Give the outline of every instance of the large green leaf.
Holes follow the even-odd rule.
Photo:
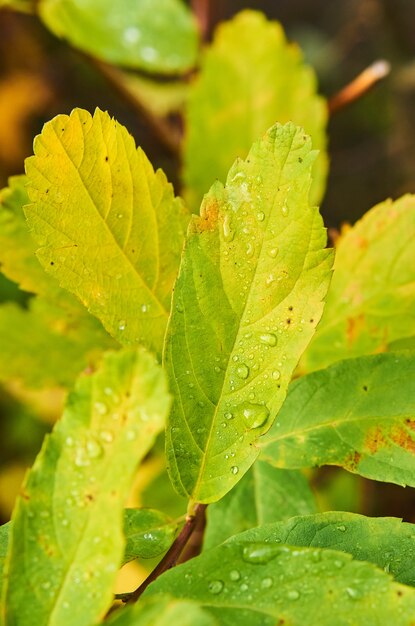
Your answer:
[[[163,513],[152,509],[125,509],[124,530],[126,538],[126,545],[124,553],[123,564],[138,558],[154,558],[167,551],[174,539],[178,524]]]
[[[53,387],[71,387],[79,373],[88,367],[94,367],[99,361],[104,350],[117,346],[116,342],[105,332],[100,323],[81,306],[78,312],[53,306],[39,297],[31,299],[27,310],[13,303],[0,304],[0,380],[8,381],[14,379],[19,380],[30,388]]]
[[[272,544],[279,543],[291,545],[324,548],[343,551],[352,555],[354,559],[371,562],[388,572],[399,582],[415,587],[415,525],[407,523],[395,518],[370,518],[360,515],[343,512],[328,512],[320,514],[298,517],[252,529],[228,540],[237,541],[263,542]]]
[[[116,0],[40,0],[38,4],[39,15],[45,23],[57,36],[67,39],[71,44],[104,60],[113,63],[154,72],[173,74],[186,71],[195,65],[198,41],[196,24],[191,13],[182,0]]]
[[[41,247],[37,254],[43,266],[57,278],[62,286],[76,294],[112,335],[123,344],[144,343],[157,351],[161,350],[170,305],[171,293],[178,269],[187,219],[181,200],[174,197],[173,189],[159,169],[156,173],[142,150],[136,149],[134,141],[125,128],[98,109],[93,116],[77,108],[70,116],[60,115],[47,124],[35,141],[35,155],[25,162],[29,181],[28,192],[33,203],[25,211],[34,235]]]
[[[249,542],[241,539],[204,552],[198,557],[164,574],[146,590],[144,597],[166,592],[178,598],[197,601],[200,606],[216,617],[219,626],[272,626],[285,624],[291,626],[364,626],[375,624],[392,624],[396,626],[412,626],[415,612],[415,590],[395,582],[388,574],[371,564],[353,560],[349,554],[334,550],[283,546],[277,543]]]
[[[306,478],[299,472],[279,469],[272,467],[269,463],[257,460],[242,479],[224,498],[208,507],[207,512],[207,525],[204,537],[204,549],[208,549],[221,543],[231,536],[248,529],[268,523],[288,519],[297,515],[305,515],[316,512],[316,505]]]
[[[137,463],[146,454],[163,425],[170,401],[162,371],[145,351],[107,353],[101,368],[92,376],[80,378],[73,393],[69,397],[63,417],[46,440],[26,480],[14,511],[7,565],[7,580],[4,597],[5,625],[31,626],[35,624],[88,626],[104,616],[111,602],[114,580],[123,555],[123,506],[131,485]]]
[[[205,611],[193,602],[178,600],[166,594],[162,594],[154,598],[150,597],[132,606],[120,609],[106,623],[110,626],[175,626],[180,624],[180,626],[218,626],[219,622],[214,619],[212,615]]]
[[[325,101],[316,94],[316,80],[313,70],[304,64],[301,53],[297,46],[287,43],[281,26],[274,22],[268,22],[260,12],[244,11],[232,20],[219,26],[212,45],[205,53],[200,73],[192,87],[186,115],[185,162],[184,174],[189,201],[195,208],[216,178],[223,182],[235,158],[246,156],[253,141],[277,121],[283,123],[291,121],[303,127],[312,138],[313,147],[322,150],[313,168],[314,180],[312,190],[313,202],[319,202],[324,192],[327,165],[325,128],[327,117]]]
[[[302,130],[289,123],[285,126],[275,125],[252,148],[246,161],[237,160],[229,172],[226,187],[217,182],[204,198],[200,217],[194,216],[191,223],[178,279],[175,286],[172,311],[166,340],[165,361],[175,398],[166,438],[171,477],[177,490],[196,501],[211,502],[223,496],[245,473],[259,453],[253,444],[270,426],[283,402],[288,384],[299,357],[307,345],[320,318],[331,272],[332,253],[325,249],[326,235],[318,209],[310,206],[308,197],[315,154]]]
[[[315,336],[301,362],[301,371],[309,371],[322,368],[340,359],[387,350],[388,344],[415,334],[415,265],[413,261],[415,254],[415,195],[407,195],[394,202],[389,200],[376,206],[341,237],[337,248],[333,276],[323,317]]]
[[[415,486],[415,352],[402,351],[347,360],[303,377],[292,383],[285,403],[271,429],[261,440],[261,457],[278,467],[295,468],[334,464],[369,478],[405,485]]]

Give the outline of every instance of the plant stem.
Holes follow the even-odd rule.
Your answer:
[[[390,65],[388,61],[384,60],[378,60],[371,65],[362,72],[353,80],[329,100],[328,105],[329,113],[331,114],[343,108],[358,99],[373,87],[379,81],[389,74],[390,70]]]
[[[199,25],[199,29],[202,39],[205,40],[207,39],[209,33],[210,21],[210,11],[209,0],[192,0],[191,4],[193,12]]]
[[[123,80],[121,71],[116,68],[93,57],[88,56],[87,58],[100,73],[110,84],[118,94],[138,112],[140,116],[144,118],[162,144],[166,147],[171,154],[176,157],[180,154],[180,144],[181,142],[178,130],[166,121],[167,120],[154,114],[127,86]]]
[[[125,594],[126,601],[129,603],[136,602],[151,582],[155,580],[163,573],[174,566],[177,562],[195,528],[199,519],[204,513],[207,505],[199,504],[195,506],[194,515],[187,515],[184,526],[168,551],[160,562],[143,583],[134,591],[130,594]]]

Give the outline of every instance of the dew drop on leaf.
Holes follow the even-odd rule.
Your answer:
[[[273,347],[275,347],[277,343],[277,338],[275,334],[271,333],[264,333],[260,335],[260,340],[262,344],[267,345]]]
[[[264,212],[261,211],[257,213],[257,220],[261,222],[264,221],[265,217],[265,216]]]
[[[214,580],[209,582],[208,588],[209,592],[215,595],[219,594],[222,592],[224,585],[223,581],[219,580]]]
[[[279,370],[274,370],[272,373],[272,378],[275,380],[279,380],[281,376],[281,374]]]
[[[270,577],[265,577],[261,582],[261,587],[264,589],[268,589],[272,587],[273,583],[273,579]]]
[[[125,320],[120,320],[119,324],[118,325],[119,330],[121,331],[125,330],[126,324]]]
[[[283,216],[286,217],[288,216],[289,212],[289,208],[285,205],[284,204],[281,210]]]
[[[253,564],[263,564],[267,563],[283,552],[282,548],[280,546],[276,546],[263,544],[257,544],[253,543],[253,544],[248,545],[243,548],[242,556],[243,560]]]
[[[346,531],[346,527],[344,525],[340,525],[336,527],[338,531],[339,530],[340,532],[344,532]]]
[[[290,600],[295,600],[299,599],[300,595],[300,594],[297,590],[293,589],[294,590],[290,590],[287,594],[287,598]]]
[[[223,235],[225,242],[230,242],[233,240],[234,236],[234,231],[233,231],[229,215],[225,215],[223,223]]]
[[[269,411],[265,405],[256,404],[248,402],[242,402],[237,408],[238,412],[240,412],[245,420],[248,428],[251,429],[257,428],[263,425],[268,419],[269,415]]]
[[[231,570],[230,574],[229,572],[229,577],[231,581],[235,582],[239,580],[240,580],[241,576],[240,572],[237,570]]]
[[[278,254],[278,248],[276,247],[274,247],[268,250],[268,255],[272,258],[276,258],[276,257]]]
[[[91,438],[87,440],[86,445],[86,449],[88,456],[92,459],[98,458],[103,455],[103,450],[101,445],[95,440],[95,439]]]
[[[237,473],[238,475],[239,470],[238,466],[232,466],[231,469],[232,474],[236,475]]]
[[[244,379],[248,378],[249,374],[249,368],[244,363],[237,368],[237,374],[239,378]]]

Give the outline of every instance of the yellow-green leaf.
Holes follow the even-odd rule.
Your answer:
[[[13,514],[13,523],[6,566],[7,576],[3,604],[5,625],[32,626],[37,623],[52,626],[88,626],[103,618],[111,603],[113,583],[122,560],[125,541],[123,534],[123,506],[130,489],[136,466],[152,445],[157,434],[163,427],[170,402],[163,373],[150,355],[142,350],[107,353],[102,366],[94,375],[80,378],[73,393],[69,396],[64,415],[45,442],[25,482]]]
[[[29,182],[28,191],[32,203],[26,210],[27,218],[40,248],[37,253],[43,267],[56,277],[61,285],[79,297],[93,315],[99,318],[107,330],[124,345],[143,343],[157,351],[161,350],[170,307],[171,292],[180,260],[187,217],[180,199],[174,197],[173,190],[162,171],[155,172],[143,151],[136,148],[134,141],[125,128],[98,109],[93,117],[86,111],[77,109],[69,116],[61,115],[46,124],[41,134],[35,139],[34,156],[25,161]]]
[[[189,202],[192,207],[197,207],[203,195],[216,179],[224,181],[231,165],[237,157],[245,158],[253,142],[277,121],[283,123],[291,121],[303,127],[312,138],[313,146],[321,151],[313,167],[312,200],[318,204],[323,194],[328,163],[325,150],[326,142],[325,128],[327,119],[326,103],[316,92],[316,79],[313,70],[304,63],[300,50],[295,44],[289,44],[280,25],[275,22],[270,22],[259,12],[243,11],[232,20],[219,26],[212,45],[206,51],[202,60],[201,70],[192,87],[187,108],[184,162],[184,174]]]
[[[323,317],[313,340],[304,355],[300,365],[302,371],[310,371],[322,368],[338,360],[386,350],[389,344],[415,334],[415,265],[413,260],[415,256],[415,195],[407,195],[394,202],[389,200],[376,206],[341,237],[337,247],[333,278],[329,291]]]
[[[77,312],[55,307],[38,297],[31,299],[27,310],[14,303],[7,303],[0,305],[0,379],[5,381],[18,380],[24,383],[27,387],[36,388],[61,386],[70,388],[79,374],[88,367],[94,368],[99,361],[104,350],[117,347],[116,342],[107,334],[98,321],[94,318],[80,305]]]
[[[288,384],[299,357],[307,345],[320,318],[331,272],[332,253],[325,249],[326,235],[318,209],[309,205],[311,170],[315,157],[310,141],[299,128],[290,123],[284,126],[276,124],[252,148],[246,161],[237,160],[229,173],[225,188],[218,181],[204,198],[200,217],[194,216],[190,225],[186,245],[174,294],[172,312],[166,340],[165,362],[169,373],[175,400],[167,432],[167,450],[171,477],[177,490],[197,501],[210,502],[219,499],[236,483],[252,464],[258,453],[253,444],[271,425],[284,399]]]

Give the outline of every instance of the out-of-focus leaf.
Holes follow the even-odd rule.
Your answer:
[[[306,515],[317,511],[313,495],[306,479],[300,472],[279,469],[272,467],[269,463],[257,460],[241,480],[224,498],[208,507],[207,512],[207,524],[204,537],[204,550],[220,544],[231,536],[254,527],[276,521],[288,519],[297,515]]]
[[[166,116],[171,113],[177,112],[182,110],[187,99],[190,88],[188,83],[183,80],[167,81],[157,81],[148,77],[138,74],[124,72],[120,72],[119,77],[128,90],[137,97],[140,103],[144,105],[155,114],[161,116]]]
[[[315,154],[302,130],[289,123],[284,126],[277,124],[253,145],[246,161],[237,160],[229,172],[226,187],[217,182],[205,197],[200,216],[194,216],[191,222],[178,278],[175,286],[172,311],[166,339],[165,361],[175,398],[166,436],[170,475],[177,491],[197,501],[211,502],[219,499],[243,476],[258,455],[258,449],[253,444],[271,425],[284,400],[287,387],[299,357],[307,345],[321,316],[331,273],[332,253],[325,249],[326,235],[318,209],[309,205],[309,191]]]
[[[38,7],[40,17],[54,34],[68,40],[71,44],[108,62],[134,68],[139,68],[147,71],[168,74],[174,74],[186,71],[193,67],[196,61],[198,40],[196,23],[189,9],[181,0],[116,0],[40,0]]]
[[[383,351],[393,342],[415,334],[415,225],[415,195],[407,195],[394,202],[389,200],[374,207],[359,221],[342,235],[337,246],[333,278],[329,291],[323,317],[315,335],[300,364],[301,371],[309,371],[322,368],[340,359]]]
[[[10,528],[11,523],[9,522],[0,526],[0,594],[2,589],[3,581],[3,575],[4,565],[6,557],[8,547]]]
[[[252,143],[277,121],[283,123],[291,121],[300,126],[311,136],[313,145],[320,153],[313,168],[312,203],[318,203],[323,195],[328,162],[325,150],[326,142],[325,128],[327,119],[326,103],[316,92],[316,80],[313,70],[304,63],[299,48],[295,45],[287,43],[281,26],[274,22],[268,22],[262,14],[251,11],[243,11],[232,20],[219,26],[212,46],[206,50],[199,75],[194,82],[189,98],[186,117],[185,162],[184,174],[190,206],[197,208],[203,195],[216,178],[224,182],[228,171],[236,157],[245,158]]]
[[[199,556],[163,574],[144,592],[143,599],[162,593],[168,593],[177,598],[194,601],[216,618],[221,626],[272,626],[285,624],[291,626],[366,626],[370,624],[392,624],[396,626],[412,626],[415,610],[415,590],[394,581],[388,574],[369,563],[353,560],[349,554],[327,549],[292,547],[275,543],[251,542],[236,539],[206,551]]]
[[[58,279],[59,283],[78,297],[117,340],[126,345],[144,343],[160,353],[169,312],[172,288],[176,277],[183,245],[184,232],[188,219],[180,199],[176,197],[162,170],[155,172],[143,151],[136,148],[134,141],[125,128],[98,109],[92,117],[87,111],[75,109],[70,116],[61,115],[46,124],[41,134],[35,139],[34,156],[25,161],[29,181],[28,192],[33,203],[26,208],[26,214],[34,235],[40,246],[37,255],[43,266]]]
[[[123,563],[139,558],[152,558],[160,555],[167,551],[174,539],[177,528],[177,523],[173,521],[163,513],[155,510],[147,509],[125,509],[124,530],[127,542],[124,554]]]
[[[166,594],[162,594],[154,598],[148,598],[139,602],[133,606],[121,609],[115,613],[111,619],[107,622],[108,626],[174,626],[178,625],[183,626],[219,626],[220,622],[216,621],[209,613],[205,611],[193,602],[178,600]]]
[[[340,550],[352,555],[354,559],[371,562],[392,575],[398,582],[415,586],[415,525],[407,523],[395,518],[372,518],[345,512],[328,512],[320,514],[293,518],[289,520],[251,529],[235,537],[230,538],[229,542],[236,541],[263,542],[273,544],[280,543],[295,546],[302,546]]]
[[[291,468],[318,466],[326,464],[338,465],[368,478],[415,487],[415,353],[402,351],[346,360],[303,377],[292,383],[285,403],[271,429],[261,440],[261,457],[278,467]]]
[[[8,557],[6,562],[7,578],[4,597],[4,622],[6,626],[18,623],[22,626],[37,624],[89,626],[102,618],[110,606],[114,581],[122,559],[125,541],[123,534],[123,505],[128,494],[137,464],[149,449],[163,426],[170,402],[163,373],[150,355],[141,350],[107,354],[101,368],[92,376],[80,378],[69,399],[63,416],[47,439],[26,481],[14,512]]]
[[[89,366],[93,368],[98,362],[104,350],[118,346],[116,342],[106,333],[99,322],[84,310],[80,316],[51,305],[40,298],[33,298],[27,310],[13,303],[0,304],[0,380],[20,380],[29,388],[56,387],[71,387],[78,375]]]

